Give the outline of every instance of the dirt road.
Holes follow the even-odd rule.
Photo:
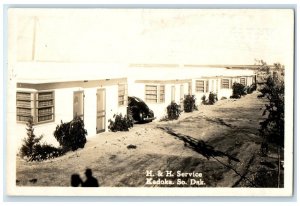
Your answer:
[[[252,186],[250,170],[256,169],[252,166],[259,163],[258,156],[261,139],[258,135],[259,122],[262,118],[263,100],[257,98],[257,92],[237,100],[222,100],[213,105],[201,105],[198,110],[192,113],[183,113],[178,120],[165,122],[154,122],[146,124],[137,124],[128,132],[109,132],[100,134],[88,140],[85,148],[74,152],[70,152],[61,157],[43,162],[27,162],[17,157],[17,185],[36,186],[70,186],[70,178],[73,173],[78,173],[83,179],[86,168],[92,169],[93,175],[99,182],[101,186],[145,186],[149,187],[164,186],[185,186],[225,187]]]

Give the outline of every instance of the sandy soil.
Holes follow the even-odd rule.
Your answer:
[[[101,186],[148,186],[152,187],[161,186],[192,186],[221,187],[258,186],[252,184],[253,176],[261,161],[259,154],[261,139],[258,135],[259,121],[263,118],[261,109],[264,104],[263,99],[257,99],[257,92],[237,100],[220,100],[214,105],[201,105],[198,111],[191,113],[183,113],[178,120],[165,122],[158,121],[145,124],[137,124],[128,132],[111,132],[103,133],[89,139],[84,149],[68,153],[62,157],[42,162],[27,162],[17,157],[17,185],[28,186],[70,186],[70,178],[72,174],[77,173],[84,179],[84,173],[87,167],[92,169],[94,177],[98,179]],[[197,172],[203,174],[202,180],[205,184],[195,185],[191,184],[191,179],[195,177],[166,177],[165,171],[179,172]],[[146,172],[152,170],[155,175],[160,170],[164,174],[161,178],[173,181],[174,185],[154,184],[147,184]],[[185,185],[177,184],[178,178],[189,183]],[[131,149],[127,146],[133,144],[136,148]],[[157,180],[161,177],[154,176],[153,180]],[[268,160],[273,163],[276,159]]]

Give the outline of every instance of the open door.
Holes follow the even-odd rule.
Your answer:
[[[106,119],[106,110],[105,112],[106,104],[105,105],[106,100],[105,89],[103,88],[97,90],[97,112],[96,129],[96,133],[104,132],[105,131],[106,123],[105,125]]]
[[[73,119],[75,116],[79,116],[83,121],[84,119],[84,95],[83,91],[75,91],[73,95]]]

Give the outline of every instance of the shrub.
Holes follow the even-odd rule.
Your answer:
[[[254,83],[248,87],[247,88],[247,93],[249,94],[253,93],[254,90],[255,92],[256,88],[257,88],[255,83]]]
[[[217,100],[217,95],[215,93],[211,92],[210,92],[207,100],[206,101],[206,97],[204,94],[201,99],[202,100],[202,104],[207,105],[213,105],[218,99]]]
[[[80,117],[76,116],[72,121],[65,123],[64,124],[61,120],[61,124],[57,126],[55,132],[54,130],[54,135],[56,139],[62,147],[65,152],[70,150],[74,151],[78,149],[79,148],[83,148],[86,142],[86,138],[87,132],[85,128],[84,127],[84,123],[82,119]]]
[[[246,94],[245,90],[245,86],[242,84],[236,82],[234,83],[233,84],[232,88],[233,92],[231,97],[230,95],[230,98],[236,98],[234,99],[240,98],[240,97],[245,95]]]
[[[56,148],[51,145],[45,144],[46,143],[41,144],[40,142],[43,137],[41,134],[41,136],[37,138],[34,133],[33,125],[33,121],[32,117],[28,119],[26,131],[27,129],[27,137],[22,141],[24,142],[20,150],[20,154],[22,158],[26,158],[29,161],[40,161],[60,156],[63,154],[62,150],[58,148]]]
[[[63,155],[64,153],[62,149],[54,147],[54,146],[43,143],[45,144],[41,144],[39,143],[34,146],[33,153],[29,160],[32,161],[42,161],[48,159],[57,157]]]
[[[180,106],[181,105],[177,105],[174,101],[173,103],[172,101],[170,105],[168,105],[167,110],[167,114],[168,120],[177,120],[179,117],[181,113]]]
[[[206,96],[204,94],[201,99],[202,100],[202,104],[204,104],[205,106],[206,102]]]
[[[129,128],[133,127],[133,122],[132,118],[131,118],[126,115],[123,118],[122,114],[116,114],[112,117],[116,118],[113,120],[109,119],[109,124],[108,129],[113,132],[120,131],[129,131]]]
[[[217,100],[218,102],[217,95],[215,93],[211,92],[210,93],[208,99],[208,104],[213,105]]]
[[[193,95],[186,95],[184,99],[184,111],[187,112],[194,112],[192,111],[197,110],[197,108],[195,104],[196,100],[195,96]]]

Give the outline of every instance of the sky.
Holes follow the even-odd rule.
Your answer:
[[[99,63],[103,62],[124,63],[130,64],[134,63],[197,64],[254,64],[256,59],[262,59],[271,64],[278,62],[285,64],[291,64],[293,60],[293,10],[225,10],[177,9],[130,9],[126,10],[120,9],[94,9],[90,10],[54,9],[22,9],[10,11],[9,18],[12,43],[15,47],[13,55],[16,62],[26,62]]]

